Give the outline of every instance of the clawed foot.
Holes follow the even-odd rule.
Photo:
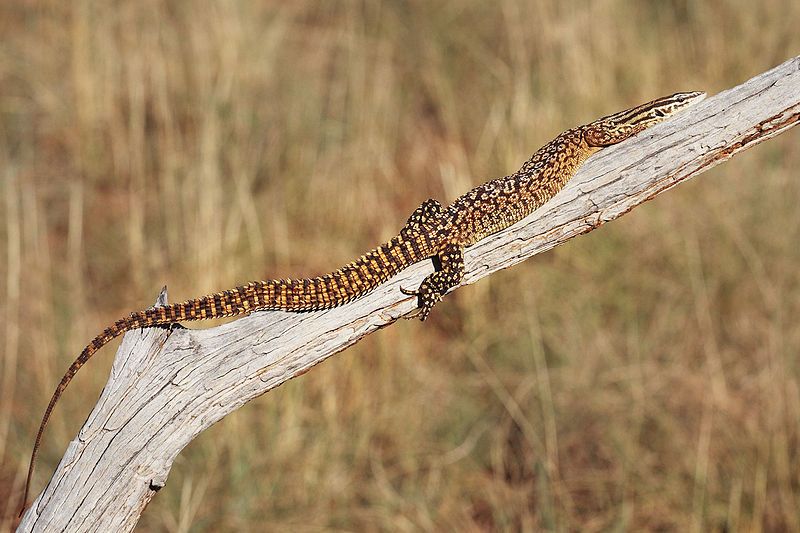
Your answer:
[[[421,321],[425,321],[434,307],[451,288],[459,284],[463,276],[463,255],[461,245],[449,244],[437,253],[439,264],[436,271],[426,277],[415,292],[401,288],[400,289],[404,295],[417,297],[419,311],[415,314],[406,318],[418,317]],[[421,209],[426,206],[424,203]]]
[[[400,289],[402,293],[408,296],[416,296],[418,299],[418,308],[416,313],[402,317],[408,319],[419,318],[421,322],[426,320],[434,306],[441,300],[442,295],[432,289],[426,279],[417,291],[410,291],[401,287]]]

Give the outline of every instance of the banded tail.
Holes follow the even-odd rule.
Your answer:
[[[28,471],[20,517],[26,509],[31,480],[42,437],[55,405],[68,385],[79,370],[92,356],[110,341],[130,330],[185,321],[228,317],[260,310],[310,311],[332,308],[346,303],[369,292],[408,266],[433,255],[433,242],[424,232],[404,232],[338,270],[320,277],[301,279],[283,279],[254,282],[218,293],[182,302],[135,312],[129,316],[118,320],[91,341],[71,365],[56,388],[46,409],[37,433]]]

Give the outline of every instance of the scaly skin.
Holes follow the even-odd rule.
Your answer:
[[[616,144],[647,128],[663,121],[682,109],[704,98],[705,93],[693,92],[672,95],[599,119],[589,124],[566,131],[541,148],[514,174],[489,181],[461,196],[445,209],[435,200],[427,200],[415,210],[397,236],[351,263],[332,273],[317,278],[258,281],[218,293],[179,303],[138,311],[118,320],[91,341],[67,370],[51,398],[37,433],[30,463],[23,501],[24,512],[36,459],[44,431],[54,407],[64,390],[81,367],[109,341],[130,330],[185,321],[228,317],[260,310],[311,311],[340,306],[369,292],[408,266],[430,257],[438,258],[439,269],[427,277],[416,291],[401,291],[418,297],[418,317],[424,321],[446,292],[461,282],[464,274],[463,252],[466,247],[523,219],[561,190],[587,158],[605,146]]]

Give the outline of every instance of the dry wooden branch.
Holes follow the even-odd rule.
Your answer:
[[[416,308],[414,299],[402,296],[399,287],[416,287],[433,268],[429,260],[409,268],[367,296],[341,308],[311,313],[259,312],[223,326],[201,330],[175,330],[151,329],[127,334],[117,354],[107,386],[77,438],[69,446],[50,483],[30,509],[20,527],[20,531],[131,531],[146,505],[165,481],[176,455],[203,430],[252,399],[276,387]],[[675,185],[792,126],[800,121],[800,56],[695,106],[679,116],[625,143],[607,149],[591,159],[561,193],[525,220],[467,250],[465,285],[549,249],[617,217]]]

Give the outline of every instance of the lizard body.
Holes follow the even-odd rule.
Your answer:
[[[565,131],[540,149],[514,174],[486,182],[458,198],[445,209],[438,201],[431,199],[424,202],[415,210],[397,236],[336,271],[316,278],[257,281],[221,292],[177,303],[135,312],[115,322],[92,340],[71,365],[59,383],[46,409],[35,440],[23,500],[24,512],[35,462],[43,433],[55,405],[65,389],[80,368],[109,341],[130,330],[185,321],[228,317],[261,310],[310,311],[340,306],[369,292],[408,266],[433,256],[438,259],[438,270],[426,277],[417,291],[401,291],[418,297],[419,318],[424,321],[435,305],[447,291],[461,282],[464,274],[463,252],[466,247],[521,220],[554,196],[571,178],[587,158],[605,146],[616,144],[657,123],[705,97],[705,93],[691,92],[671,95],[597,120],[589,124]]]

